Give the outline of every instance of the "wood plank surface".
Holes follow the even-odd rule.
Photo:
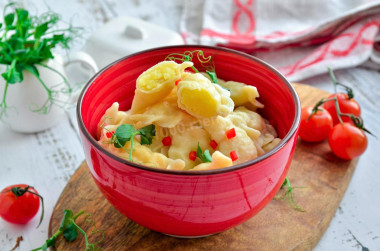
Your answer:
[[[294,156],[288,176],[293,186],[295,199],[306,212],[300,212],[291,208],[287,202],[282,200],[272,200],[260,213],[241,225],[218,234],[202,238],[184,239],[167,236],[147,229],[129,220],[110,205],[97,188],[91,176],[86,163],[82,164],[66,186],[57,203],[49,224],[49,237],[58,229],[65,209],[71,209],[75,213],[84,210],[91,215],[92,220],[98,228],[104,230],[105,238],[99,245],[105,250],[260,250],[311,250],[316,245],[327,228],[338,207],[353,174],[357,161],[344,161],[339,159],[332,154],[326,141],[315,144],[306,143],[298,139]],[[300,97],[302,106],[313,104],[321,98],[327,96],[327,92],[306,85],[294,84]],[[61,236],[56,242],[55,249],[60,251],[73,250],[84,250],[85,244],[83,236],[79,236],[73,243],[66,242]],[[85,222],[85,216],[78,218],[77,222],[87,233],[91,233],[92,225]],[[90,241],[94,242],[101,238],[100,233],[90,236]]]

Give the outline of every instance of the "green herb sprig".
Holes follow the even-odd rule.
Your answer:
[[[212,56],[208,56],[208,57],[205,56],[203,51],[201,50],[195,50],[193,51],[185,51],[183,54],[179,53],[173,53],[168,55],[165,59],[165,61],[174,61],[183,62],[188,61],[192,62],[194,57],[196,57],[201,64],[206,70],[210,71],[214,71],[215,69]],[[194,72],[199,73],[199,72],[194,66],[190,67],[192,68]]]
[[[134,137],[139,134],[141,138],[140,142],[143,146],[145,144],[149,145],[152,144],[153,136],[155,136],[156,130],[155,132],[155,128],[154,124],[146,126],[137,130],[134,129],[133,125],[127,124],[123,124],[118,127],[113,135],[111,139],[111,141],[114,145],[117,148],[121,148],[129,141],[131,142],[130,146],[129,159],[131,161],[133,161],[132,157],[133,147]]]
[[[196,155],[200,160],[201,158],[201,161],[205,163],[208,162],[212,162],[212,158],[208,149],[207,149],[203,152],[202,148],[200,146],[198,141],[198,143]]]
[[[32,16],[26,9],[18,8],[15,3],[10,3],[5,6],[3,12],[3,22],[0,22],[0,64],[6,65],[6,70],[0,74],[5,81],[5,85],[2,99],[0,105],[0,120],[6,112],[7,106],[6,98],[9,85],[22,82],[24,78],[23,71],[29,72],[35,76],[41,84],[47,93],[48,97],[45,103],[39,107],[32,103],[30,109],[34,112],[44,114],[48,114],[53,104],[63,108],[67,102],[58,99],[58,94],[61,93],[71,94],[72,90],[66,78],[56,70],[48,66],[45,61],[54,58],[53,51],[55,47],[59,46],[66,50],[69,50],[69,45],[73,38],[79,35],[83,28],[74,27],[70,24],[65,28],[58,28],[59,23],[62,23],[60,16],[52,12],[46,12],[39,16]],[[56,86],[48,87],[40,77],[39,71],[36,66],[40,66],[49,69],[61,77],[63,82]]]
[[[74,241],[78,235],[78,231],[82,233],[85,239],[86,246],[85,250],[101,250],[97,245],[104,240],[104,231],[98,230],[92,230],[92,234],[99,232],[103,233],[102,234],[102,239],[95,243],[91,243],[88,241],[88,237],[85,231],[76,224],[75,220],[85,212],[81,211],[75,215],[74,215],[72,211],[68,209],[64,210],[64,215],[62,219],[61,224],[57,232],[53,234],[52,238],[47,239],[45,243],[41,246],[31,251],[36,251],[40,250],[47,251],[49,247],[53,247],[58,237],[62,234],[65,239],[70,242]],[[87,214],[86,221],[94,225],[94,224],[89,218],[90,214]]]
[[[144,145],[148,145],[152,144],[153,138],[156,134],[155,125],[152,124],[141,128],[136,131],[133,125],[127,124],[123,124],[118,127],[117,128],[114,133],[107,129],[104,125],[106,123],[106,119],[111,119],[108,117],[104,117],[104,122],[99,127],[103,129],[112,134],[111,138],[109,143],[114,145],[115,148],[122,148],[127,151],[129,151],[123,146],[129,141],[131,142],[130,146],[129,155],[129,161],[133,161],[132,155],[133,151],[133,144],[135,136],[140,135],[140,144]]]
[[[204,69],[209,77],[210,77],[212,82],[229,91],[231,91],[229,89],[224,87],[218,83],[217,75],[216,75],[214,62],[213,61],[213,57],[211,56],[206,57],[203,51],[201,50],[195,50],[193,51],[185,51],[183,54],[179,53],[173,53],[168,55],[165,59],[165,61],[175,61],[182,62],[189,61],[193,62],[192,61],[195,56],[201,64]],[[192,68],[194,72],[199,73],[199,72],[194,66],[190,67]]]
[[[285,188],[285,192],[283,196],[279,197],[275,197],[274,199],[279,200],[287,200],[290,206],[294,209],[301,212],[305,212],[305,210],[300,207],[296,202],[294,199],[293,192],[294,187],[291,186],[290,181],[288,177],[286,177],[282,185],[281,184],[281,189]]]

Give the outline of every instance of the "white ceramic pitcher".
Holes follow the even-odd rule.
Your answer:
[[[72,106],[76,101],[73,97],[77,96],[77,93],[67,91],[70,87],[64,81],[64,77],[67,81],[67,75],[65,71],[65,67],[72,63],[81,63],[93,74],[98,71],[96,63],[87,53],[81,52],[75,52],[66,56],[58,55],[54,55],[54,59],[51,59],[43,63],[54,70],[38,65],[35,67],[38,69],[40,78],[48,89],[54,89],[54,99],[56,102],[50,106],[48,102],[50,109],[46,112],[41,111],[36,111],[43,107],[48,98],[48,93],[39,80],[31,73],[27,71],[23,71],[23,80],[21,83],[9,84],[7,91],[6,102],[8,107],[2,117],[1,121],[15,131],[25,133],[31,133],[45,130],[57,124],[63,116],[65,112],[64,107]],[[0,76],[0,96],[2,100],[5,84],[5,80]],[[5,71],[5,66],[0,64],[0,69],[1,73]]]

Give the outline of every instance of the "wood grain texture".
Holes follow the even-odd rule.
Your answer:
[[[75,212],[83,210],[92,215],[92,219],[97,227],[105,231],[105,239],[99,246],[107,250],[227,250],[312,250],[322,236],[332,219],[352,176],[357,161],[342,161],[335,157],[330,151],[326,141],[318,144],[309,144],[299,140],[288,176],[295,188],[294,193],[296,201],[307,212],[300,212],[293,209],[283,200],[273,200],[261,212],[245,223],[221,233],[204,238],[184,239],[167,236],[150,230],[135,223],[126,218],[109,204],[97,188],[84,161],[64,190],[56,206],[51,219],[49,229],[49,237],[56,231],[62,218],[64,209],[71,209]],[[309,86],[294,84],[303,105],[313,104],[321,98],[326,96],[327,92]],[[80,236],[72,244],[60,239],[56,242],[56,250],[60,251],[78,249],[84,249],[84,238]],[[85,217],[80,217],[77,222],[90,234],[91,226],[85,222]],[[100,238],[100,234],[91,236],[90,240],[95,241]]]

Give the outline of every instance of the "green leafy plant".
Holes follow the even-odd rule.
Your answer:
[[[48,114],[53,104],[63,108],[67,102],[58,99],[58,94],[63,93],[70,94],[72,90],[67,80],[61,73],[47,65],[46,60],[54,58],[53,49],[59,46],[66,50],[69,50],[69,45],[73,38],[83,29],[67,24],[67,28],[59,28],[58,25],[63,22],[58,14],[51,12],[46,12],[39,16],[33,16],[25,9],[17,7],[15,3],[10,3],[5,6],[3,12],[3,22],[0,23],[0,64],[6,66],[4,71],[0,73],[5,82],[4,90],[0,105],[0,120],[6,114],[7,104],[6,100],[8,88],[11,85],[22,82],[24,78],[24,71],[29,72],[35,76],[44,88],[48,95],[46,102],[41,106],[32,104],[30,108],[33,112],[44,114]],[[40,66],[48,69],[59,75],[63,82],[58,85],[49,88],[40,77],[39,72],[36,66]]]
[[[53,235],[51,238],[47,239],[45,243],[41,246],[31,251],[36,251],[40,250],[47,251],[49,247],[53,247],[58,237],[62,234],[67,241],[72,242],[76,239],[78,235],[78,230],[84,236],[86,245],[85,251],[89,250],[93,251],[97,250],[101,250],[97,245],[104,240],[104,231],[100,230],[96,230],[94,223],[90,220],[90,216],[88,213],[86,217],[86,222],[90,223],[93,227],[92,234],[98,233],[98,232],[102,233],[102,239],[95,243],[90,243],[87,235],[85,231],[80,227],[76,224],[75,220],[85,212],[81,211],[75,215],[74,215],[72,211],[66,209],[59,228]]]

